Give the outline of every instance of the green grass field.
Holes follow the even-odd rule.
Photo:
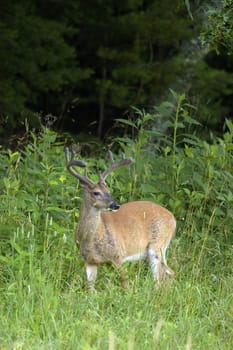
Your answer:
[[[140,175],[140,168],[134,168],[140,177],[131,176],[125,171],[112,176],[109,185],[114,196],[122,202],[127,200],[129,189],[140,198],[144,197],[157,200],[174,212],[178,223],[177,233],[168,250],[168,264],[175,272],[175,278],[156,290],[150,271],[144,262],[128,264],[130,289],[122,289],[117,272],[112,266],[100,266],[95,294],[86,292],[84,264],[74,243],[74,234],[82,193],[77,183],[66,170],[62,145],[57,141],[54,133],[48,131],[43,135],[33,139],[23,152],[3,151],[0,157],[1,170],[0,219],[0,350],[52,349],[56,350],[119,349],[137,350],[146,349],[212,349],[233,349],[233,322],[232,231],[232,204],[233,200],[232,173],[233,165],[229,139],[223,138],[213,147],[201,142],[186,153],[173,153],[171,160],[161,154],[150,164],[150,157],[146,160],[150,166]],[[100,164],[94,159],[89,158],[92,174],[95,178],[95,168]],[[174,167],[169,168],[167,164],[175,161],[178,165],[174,174]],[[167,190],[165,184],[171,182],[174,192]],[[149,184],[158,190],[155,194],[151,192],[151,187],[144,187]],[[135,182],[133,187],[127,188],[133,178]],[[128,149],[128,153],[135,151],[136,147]],[[142,175],[148,175],[143,184]],[[167,174],[162,178],[161,173]]]
[[[0,334],[1,349],[231,349],[233,341],[233,308],[232,299],[233,281],[232,276],[224,271],[224,263],[217,254],[215,258],[219,265],[216,270],[210,270],[202,257],[198,263],[199,256],[194,257],[176,238],[171,246],[169,260],[170,264],[176,271],[175,280],[156,291],[150,273],[142,263],[129,266],[130,280],[130,288],[126,290],[121,287],[115,270],[107,266],[100,268],[97,286],[97,292],[93,294],[87,293],[84,287],[84,269],[81,259],[72,247],[72,242],[63,242],[64,246],[69,244],[70,252],[65,247],[66,255],[61,244],[58,251],[51,253],[44,252],[39,259],[35,252],[36,246],[30,245],[27,253],[18,251],[15,261],[8,259],[8,280],[1,286],[1,301]],[[195,247],[189,246],[193,250],[200,250],[204,247],[196,245]],[[21,240],[20,233],[17,239]]]

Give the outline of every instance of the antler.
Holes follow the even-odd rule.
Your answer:
[[[111,151],[109,149],[109,155],[111,163],[111,166],[108,168],[103,172],[99,175],[100,180],[100,184],[102,182],[104,183],[107,176],[112,172],[118,168],[123,166],[131,164],[133,161],[133,159],[131,157],[127,158],[124,157],[124,154],[121,160],[117,162],[114,162],[113,155]]]
[[[79,160],[75,160],[75,151],[73,150],[71,150],[71,157],[69,160],[69,154],[70,152],[68,147],[66,147],[65,150],[66,165],[69,172],[79,179],[80,182],[90,187],[93,187],[95,184],[90,180],[89,180],[87,176],[84,176],[77,172],[73,167],[73,166],[86,167],[86,163],[83,161]]]

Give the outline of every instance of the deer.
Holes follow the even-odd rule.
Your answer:
[[[65,151],[66,165],[69,172],[78,179],[84,191],[83,199],[80,210],[78,223],[75,237],[76,243],[85,262],[86,278],[89,290],[94,292],[97,275],[97,269],[99,265],[106,263],[113,264],[118,270],[125,262],[146,259],[151,267],[153,278],[157,287],[159,287],[167,274],[173,276],[174,274],[173,270],[168,267],[166,259],[166,251],[174,235],[176,228],[176,221],[173,214],[167,209],[151,201],[137,200],[139,201],[131,201],[120,205],[111,195],[105,181],[108,175],[117,169],[132,163],[133,159],[124,157],[116,163],[110,150],[109,152],[111,164],[106,170],[99,174],[99,181],[97,184],[88,178],[86,170],[86,164],[84,161],[75,159],[76,154],[74,150],[70,150],[66,146]],[[85,168],[85,172],[83,176],[76,167]]]

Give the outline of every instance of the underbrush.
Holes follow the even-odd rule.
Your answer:
[[[191,106],[187,105],[184,96],[176,96],[176,106],[166,104],[158,107],[154,114],[148,114],[137,111],[137,119],[126,122],[121,120],[117,122],[136,130],[136,138],[123,137],[113,140],[115,148],[134,158],[134,163],[128,170],[122,169],[109,177],[109,188],[114,197],[121,202],[141,198],[155,201],[173,211],[177,219],[177,232],[168,251],[168,263],[175,272],[175,277],[161,288],[155,289],[151,274],[143,262],[128,264],[130,288],[126,290],[121,287],[116,270],[110,266],[100,266],[95,294],[88,294],[85,289],[84,264],[74,244],[74,236],[82,195],[79,184],[65,169],[64,144],[57,139],[57,134],[45,128],[39,137],[32,133],[33,142],[20,151],[7,150],[0,155],[0,240],[0,349],[183,349],[231,349],[233,341],[232,259],[233,179],[233,124],[227,120],[228,131],[220,138],[214,138],[210,144],[189,133],[189,126],[195,124],[189,113]],[[89,166],[89,175],[93,180],[97,179],[98,170],[108,166],[102,153],[98,160],[91,157],[85,160]],[[167,120],[167,134],[153,128],[162,112],[166,114],[166,108],[174,118]]]

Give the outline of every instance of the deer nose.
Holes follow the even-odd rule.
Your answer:
[[[113,210],[117,210],[121,207],[120,206],[116,201],[112,201],[110,204],[109,208]]]

